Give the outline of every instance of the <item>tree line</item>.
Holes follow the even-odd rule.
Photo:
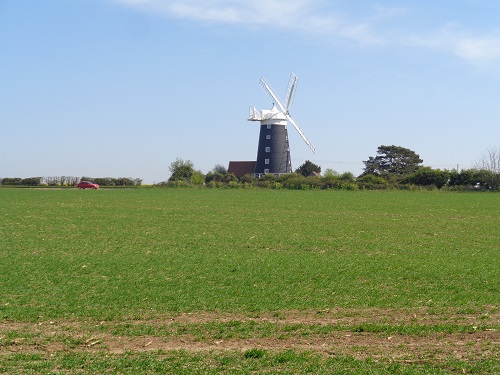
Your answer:
[[[197,187],[202,186],[212,188],[243,188],[260,187],[276,189],[345,189],[349,190],[366,189],[404,189],[408,190],[419,189],[476,190],[500,190],[500,147],[488,149],[474,164],[473,168],[458,170],[435,169],[423,165],[423,160],[412,150],[399,146],[389,146],[383,145],[378,148],[375,156],[370,156],[363,162],[365,166],[361,174],[356,177],[350,172],[340,173],[328,168],[321,175],[321,167],[308,160],[292,173],[279,175],[269,174],[256,178],[251,173],[238,178],[219,163],[206,174],[196,169],[190,160],[177,159],[170,164],[169,170],[171,174],[168,180],[154,185],[161,187]],[[0,185],[9,186],[76,186],[79,181],[91,181],[102,186],[142,186],[142,180],[138,178],[129,178],[123,177],[115,178],[107,177],[101,178],[65,176],[51,176],[47,177],[11,178],[0,178]]]
[[[140,186],[142,183],[142,179],[121,177],[117,178],[106,177],[102,178],[94,178],[85,176],[81,177],[69,176],[49,176],[47,177],[12,178],[0,178],[0,185],[9,186],[62,186],[60,187],[66,186],[70,187],[75,186],[81,181],[91,181],[100,185],[101,186]]]
[[[423,161],[418,154],[411,150],[400,146],[389,146],[383,145],[378,147],[376,155],[363,162],[365,166],[362,173],[356,177],[351,172],[339,173],[331,169],[327,169],[321,175],[321,167],[308,160],[293,173],[277,175],[269,174],[257,178],[250,174],[237,178],[234,174],[228,173],[225,167],[218,164],[207,174],[195,169],[193,163],[189,160],[178,159],[170,165],[169,170],[171,174],[168,181],[160,182],[157,186],[181,187],[198,186],[203,186],[211,188],[240,188],[261,187],[279,189],[345,189],[349,190],[368,189],[395,189],[412,190],[416,189],[479,190],[500,190],[500,149],[491,148],[475,163],[473,168],[458,170],[435,169],[422,165]]]

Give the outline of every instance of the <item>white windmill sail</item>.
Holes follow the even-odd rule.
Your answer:
[[[290,79],[285,99],[286,106],[283,102],[277,95],[266,80],[262,76],[260,83],[264,90],[274,101],[281,111],[292,124],[304,141],[309,147],[314,155],[315,151],[315,148],[302,131],[297,124],[293,119],[289,113],[289,109],[293,101],[295,95],[296,87],[298,82],[298,78],[292,72]]]

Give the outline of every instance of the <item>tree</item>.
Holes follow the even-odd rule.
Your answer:
[[[419,169],[420,165],[423,161],[415,152],[409,149],[398,146],[387,146],[381,145],[378,148],[376,157],[369,157],[368,161],[363,161],[365,167],[361,176],[371,174],[386,177],[390,177],[391,175],[402,176],[410,174],[415,172]]]
[[[499,189],[500,185],[500,174],[495,174],[494,172],[484,169],[482,169],[477,172],[478,182],[481,188],[492,189]]]
[[[195,172],[193,163],[189,160],[185,161],[177,157],[176,161],[171,163],[169,167],[169,171],[171,172],[171,177],[170,175],[169,181],[189,181]]]
[[[298,168],[296,169],[295,173],[297,173],[301,174],[306,177],[307,177],[313,174],[313,172],[320,173],[321,173],[321,167],[315,164],[308,160]]]
[[[67,185],[70,186],[76,186],[78,184],[79,180],[79,178],[75,176],[66,176],[65,179]],[[143,181],[141,180],[140,180],[141,182]],[[140,183],[139,184],[140,186]]]
[[[41,184],[42,178],[43,177],[32,177],[30,178],[26,178],[22,179],[21,184],[27,186],[38,186]]]
[[[481,172],[481,175],[484,185],[488,186],[494,189],[498,189],[500,186],[500,147],[492,147],[487,149],[483,155],[474,163],[474,167]]]
[[[216,164],[212,170],[213,173],[218,173],[222,175],[228,174],[227,173],[227,168],[220,164]]]
[[[63,185],[62,182],[62,178],[59,176],[48,176],[43,179],[43,182],[49,186],[52,186]]]
[[[195,185],[203,185],[205,181],[205,176],[201,171],[197,170],[196,170],[191,177],[191,183]]]
[[[324,177],[329,177],[327,178],[334,177],[338,177],[339,175],[340,174],[336,171],[330,168],[327,168],[324,172]]]
[[[483,155],[474,163],[474,168],[481,170],[486,170],[500,175],[500,147],[492,147],[487,149]]]
[[[2,185],[21,185],[22,181],[22,178],[17,178],[18,177],[14,178],[3,178],[2,181]]]

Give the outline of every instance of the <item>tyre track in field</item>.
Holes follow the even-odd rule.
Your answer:
[[[161,318],[104,322],[80,321],[42,321],[35,323],[28,323],[4,321],[0,323],[0,353],[45,353],[49,355],[63,352],[102,352],[114,355],[148,351],[165,352],[183,350],[191,352],[210,351],[220,352],[229,351],[242,351],[257,348],[272,351],[308,351],[327,356],[348,355],[358,359],[370,358],[409,362],[418,361],[438,361],[454,358],[462,360],[500,359],[500,332],[495,328],[480,328],[487,319],[489,327],[498,327],[500,320],[500,313],[480,314],[466,314],[448,313],[432,314],[425,309],[412,310],[384,309],[363,309],[359,310],[333,309],[316,311],[291,311],[248,315],[224,313],[220,314],[203,312],[168,316]],[[434,325],[444,321],[468,328],[469,332],[465,333],[426,332],[422,334],[390,334],[382,332],[360,332],[356,330],[336,330],[321,334],[311,333],[301,336],[300,332],[277,337],[215,338],[209,334],[202,337],[191,334],[146,335],[118,334],[123,326],[132,327],[154,327],[161,330],[176,324],[202,325],[213,323],[243,322],[269,323],[279,327],[288,324],[357,326],[364,323],[394,325]],[[470,331],[470,327],[478,327],[478,331]]]

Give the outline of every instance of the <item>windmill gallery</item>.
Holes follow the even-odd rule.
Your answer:
[[[287,91],[283,102],[264,78],[261,78],[260,85],[273,101],[273,107],[269,110],[258,110],[251,106],[248,121],[260,121],[260,131],[256,161],[229,161],[228,173],[233,173],[238,177],[248,174],[252,174],[256,177],[267,174],[273,174],[277,175],[292,172],[292,168],[288,134],[288,121],[292,124],[304,141],[314,154],[315,149],[291,116],[289,110],[292,104],[295,94],[298,82],[298,78],[292,73],[289,81]]]

